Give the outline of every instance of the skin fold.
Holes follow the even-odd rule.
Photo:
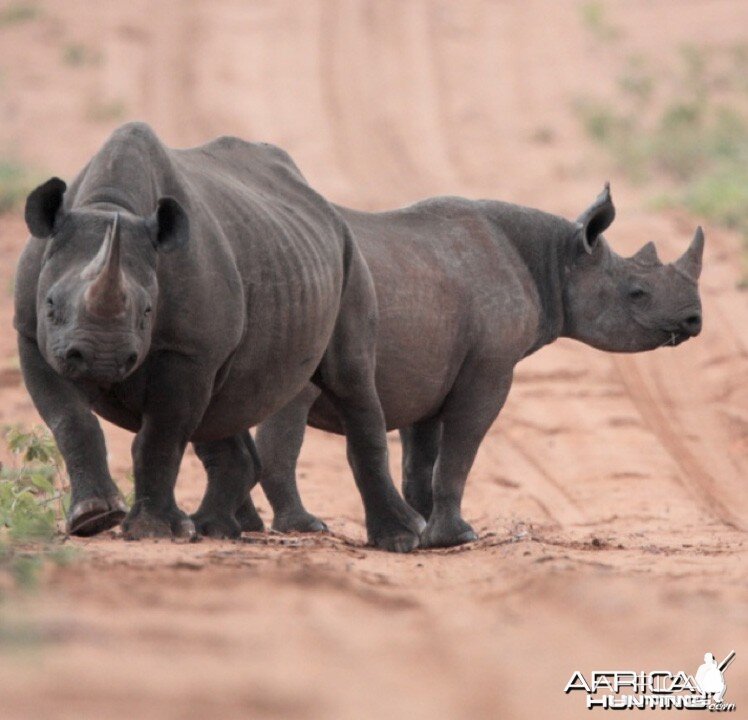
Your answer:
[[[376,356],[376,384],[388,428],[400,430],[403,450],[403,492],[407,501],[429,521],[421,538],[421,546],[450,546],[474,540],[477,536],[461,516],[461,501],[467,477],[482,439],[499,414],[509,392],[516,363],[559,337],[569,337],[610,352],[641,352],[679,343],[701,331],[701,305],[697,286],[704,242],[700,227],[685,254],[673,264],[662,265],[651,242],[629,259],[614,254],[602,234],[614,220],[615,212],[608,186],[575,223],[532,209],[495,201],[473,201],[451,197],[431,199],[394,212],[364,213],[338,208],[354,235],[375,281],[380,315]],[[344,427],[334,407],[310,384],[293,402],[260,424],[255,437],[262,464],[260,482],[274,509],[273,528],[284,531],[324,530],[324,524],[304,509],[296,487],[295,468],[306,424],[339,434]],[[254,513],[249,497],[237,511],[241,519]]]

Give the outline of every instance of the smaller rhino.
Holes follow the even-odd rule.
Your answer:
[[[698,286],[705,237],[699,227],[687,252],[673,264],[662,265],[651,241],[629,259],[613,253],[602,234],[616,217],[609,185],[575,222],[533,209],[496,201],[436,197],[393,212],[365,213],[338,208],[353,233],[375,281],[380,317],[377,339],[376,383],[388,429],[400,429],[403,448],[403,489],[406,500],[429,521],[421,536],[421,546],[452,546],[477,539],[473,529],[461,518],[461,502],[466,479],[482,440],[506,401],[517,362],[560,337],[569,337],[605,351],[640,352],[678,344],[699,334],[703,322]],[[304,531],[325,529],[323,524],[304,509],[295,486],[295,468],[306,424],[341,434],[344,426],[325,394],[310,384],[294,401],[258,426],[257,446],[263,465],[261,482],[275,512],[274,529]],[[244,530],[259,530],[261,523],[249,498],[236,512]]]

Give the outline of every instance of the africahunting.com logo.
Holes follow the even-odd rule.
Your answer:
[[[592,671],[588,678],[580,671],[574,672],[563,691],[567,694],[578,691],[586,693],[586,704],[588,709],[600,708],[618,710],[633,709],[704,709],[715,712],[723,711],[730,712],[735,710],[735,704],[723,702],[727,686],[724,677],[724,673],[737,654],[732,650],[719,665],[712,653],[705,653],[703,662],[693,676],[685,672],[657,671],[645,672],[627,671]]]

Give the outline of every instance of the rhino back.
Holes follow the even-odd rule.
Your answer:
[[[459,198],[446,197],[428,200],[394,212],[368,213],[339,209],[352,230],[375,280],[380,316],[377,352],[377,384],[389,428],[401,427],[434,414],[440,408],[465,360],[512,365],[531,348],[537,332],[540,305],[537,288],[531,274],[515,246],[492,216],[495,206]]]

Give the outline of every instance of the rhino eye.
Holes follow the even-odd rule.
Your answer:
[[[629,297],[633,300],[640,300],[646,297],[647,294],[646,291],[641,288],[633,288],[629,293]]]
[[[146,316],[150,315],[152,311],[152,307],[149,305],[145,307],[144,314]]]

